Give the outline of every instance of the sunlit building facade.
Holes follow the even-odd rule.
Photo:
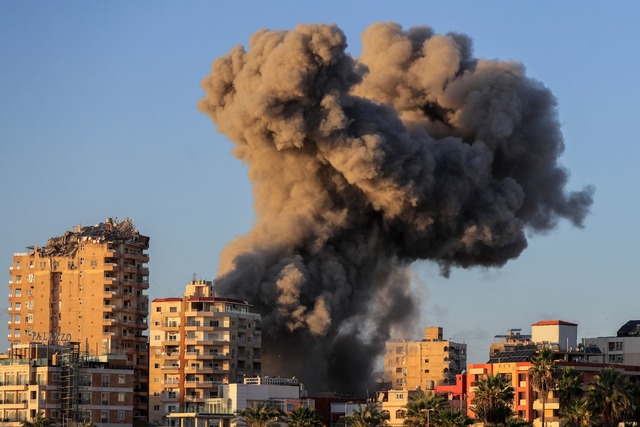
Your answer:
[[[58,237],[49,238],[46,245],[28,247],[25,252],[14,254],[10,269],[8,338],[11,346],[33,343],[64,344],[71,342],[78,343],[82,352],[89,355],[111,355],[124,357],[127,368],[134,370],[134,419],[142,424],[147,421],[148,394],[148,337],[144,334],[147,329],[149,273],[147,266],[150,257],[145,252],[149,246],[149,238],[139,233],[130,219],[119,221],[108,218],[105,222],[90,226],[78,226]]]
[[[259,328],[260,315],[250,312],[251,307],[246,301],[215,296],[211,281],[195,280],[188,284],[182,297],[154,299],[151,304],[150,329],[150,422],[160,425],[170,425],[167,415],[174,412],[187,413],[205,411],[207,399],[217,398],[220,385],[242,383],[245,377],[254,377],[261,374],[261,332]]]
[[[400,340],[388,341],[386,345],[384,360],[384,381],[391,384],[391,389],[407,389],[412,390],[419,387],[423,390],[432,390],[439,385],[455,384],[456,375],[462,372],[466,367],[466,359],[467,349],[466,344],[443,339],[443,331],[441,327],[426,327],[424,339],[417,341]]]

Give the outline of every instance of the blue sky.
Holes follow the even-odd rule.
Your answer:
[[[640,208],[640,152],[637,103],[640,98],[637,20],[640,4],[633,2],[497,2],[363,1],[341,2],[181,2],[167,1],[63,2],[0,1],[0,166],[0,266],[7,291],[11,255],[79,224],[90,225],[111,217],[132,217],[142,233],[151,236],[151,298],[180,295],[191,276],[213,280],[222,247],[251,228],[253,217],[251,190],[244,166],[230,154],[232,145],[196,107],[202,78],[210,72],[211,62],[238,44],[246,45],[250,36],[259,29],[290,29],[299,23],[336,23],[346,34],[352,55],[360,55],[360,33],[373,22],[394,21],[405,27],[429,24],[437,33],[464,32],[474,39],[476,57],[524,62],[528,75],[544,83],[556,96],[567,150],[560,161],[572,172],[568,189],[578,190],[588,184],[596,185],[595,204],[583,230],[564,223],[546,236],[533,236],[521,257],[500,269],[454,270],[448,280],[439,276],[437,267],[428,263],[414,263],[415,285],[422,300],[423,316],[416,325],[443,325],[446,336],[469,343],[469,363],[485,362],[491,337],[514,327],[529,333],[531,324],[542,319],[561,319],[579,323],[578,337],[612,335],[626,320],[639,318],[640,280],[634,268],[640,263],[638,212]],[[0,300],[0,322],[7,321],[6,300]],[[7,348],[3,333],[0,348]]]

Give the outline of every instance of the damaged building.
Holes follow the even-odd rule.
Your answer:
[[[145,251],[149,248],[149,237],[140,234],[131,219],[118,220],[107,218],[105,222],[90,226],[78,226],[58,237],[51,237],[44,246],[32,246],[22,253],[15,253],[10,269],[8,338],[11,346],[33,343],[64,345],[71,342],[77,343],[82,354],[99,356],[116,355],[126,358],[126,367],[134,371],[133,388],[133,422],[146,420],[148,411],[148,342],[147,331],[149,272],[147,265],[149,258]]]

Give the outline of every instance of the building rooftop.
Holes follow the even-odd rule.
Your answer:
[[[573,323],[561,320],[542,320],[531,325],[534,326],[542,326],[557,325],[578,326],[576,323]]]
[[[117,219],[107,218],[104,223],[100,223],[93,226],[88,226],[82,227],[78,224],[73,231],[66,231],[62,236],[49,238],[45,246],[37,248],[41,256],[73,255],[78,249],[78,243],[85,241],[100,242],[110,242],[137,243],[142,245],[146,249],[148,248],[149,238],[140,234],[134,225],[133,221],[129,217],[119,222]]]
[[[640,320],[630,320],[621,327],[617,332],[617,337],[636,337],[640,336]]]
[[[526,349],[522,349],[510,351],[498,352],[491,356],[487,363],[500,363],[521,362],[525,362],[530,361],[531,357],[537,352],[537,348],[528,348]]]

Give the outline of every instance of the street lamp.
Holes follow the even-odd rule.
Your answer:
[[[430,427],[430,412],[434,411],[434,409],[432,408],[425,408],[424,411],[426,411],[427,417],[427,427]]]

